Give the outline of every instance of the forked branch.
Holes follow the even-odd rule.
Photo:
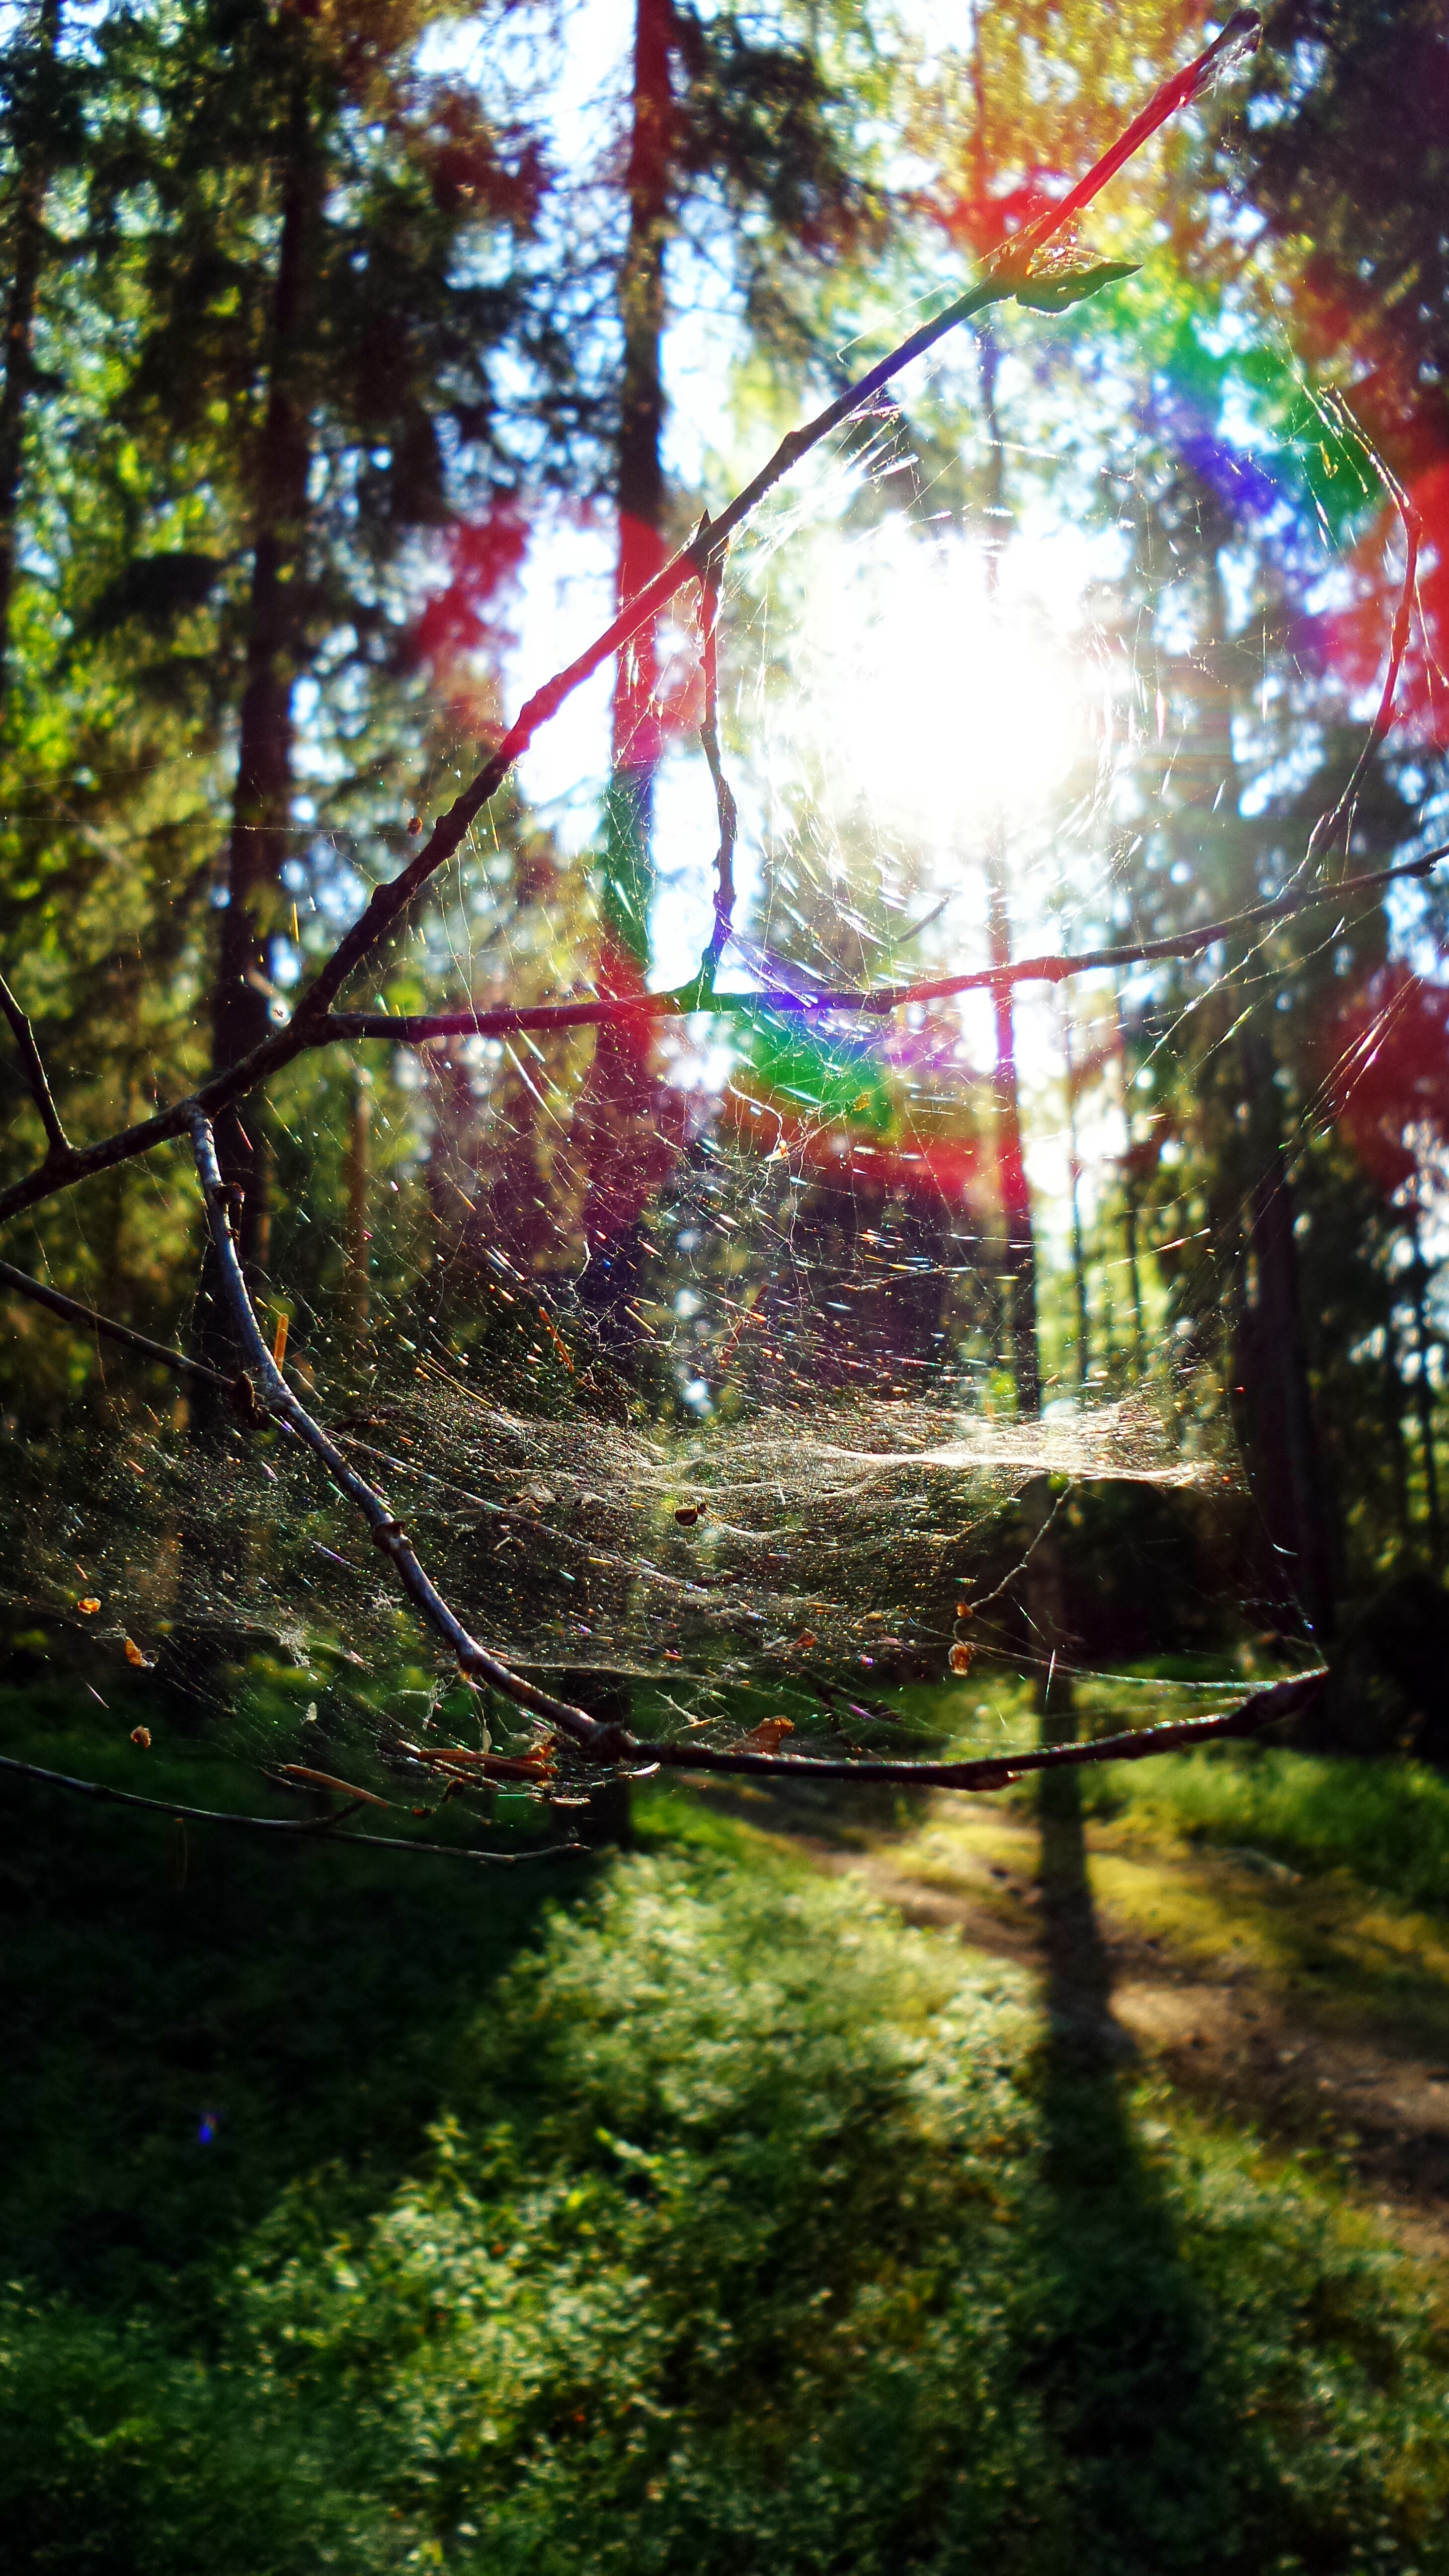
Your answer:
[[[1244,931],[1270,927],[1305,911],[1377,892],[1398,881],[1426,877],[1449,853],[1449,843],[1393,867],[1330,883],[1297,888],[1225,918],[1149,940],[1063,954],[1046,954],[932,980],[874,988],[801,991],[782,987],[730,995],[695,987],[622,999],[602,997],[565,1003],[501,1006],[493,1010],[392,1016],[384,1013],[330,1014],[316,1043],[373,1039],[419,1046],[437,1038],[556,1031],[630,1018],[669,1017],[700,1010],[721,1013],[765,1007],[779,1014],[850,1012],[883,1016],[914,1003],[936,1002],[976,990],[999,990],[1033,983],[1060,984],[1079,974],[1192,958]]]
[[[811,420],[787,436],[755,477],[619,613],[576,659],[554,675],[525,705],[499,746],[398,876],[378,888],[305,993],[291,1023],[187,1098],[99,1144],[79,1150],[56,1145],[40,1170],[0,1195],[0,1222],[91,1175],[187,1134],[197,1110],[209,1117],[234,1103],[311,1047],[343,1033],[328,1026],[332,1006],[345,983],[397,924],[421,888],[455,855],[473,824],[541,730],[593,673],[662,615],[682,589],[707,575],[711,562],[775,487],[814,449],[884,391],[901,371],[957,327],[1001,303],[1017,299],[1030,309],[1058,313],[1126,272],[1110,263],[1057,276],[1032,276],[1031,261],[1169,118],[1200,94],[1224,63],[1258,44],[1262,23],[1252,9],[1239,9],[1211,45],[1169,80],[1063,200],[992,257],[982,280],[909,335]]]
[[[1171,115],[1198,95],[1223,61],[1258,42],[1257,14],[1240,9],[1209,48],[1166,84],[1070,193],[988,263],[984,278],[905,339],[779,447],[756,476],[586,648],[527,702],[497,749],[399,876],[379,887],[304,995],[291,1023],[195,1094],[100,1144],[77,1151],[66,1140],[30,1028],[6,987],[1,989],[50,1149],[39,1171],[0,1198],[0,1217],[13,1215],[81,1179],[190,1133],[223,1295],[264,1409],[312,1452],[335,1488],[359,1511],[404,1592],[465,1672],[548,1726],[589,1765],[723,1772],[759,1777],[894,1781],[971,1790],[997,1789],[1030,1772],[1149,1753],[1243,1733],[1298,1710],[1323,1675],[1302,1675],[1255,1693],[1226,1715],[984,1760],[950,1763],[814,1757],[643,1739],[539,1688],[474,1639],[436,1586],[383,1495],[362,1476],[289,1387],[260,1330],[231,1233],[231,1205],[218,1166],[210,1118],[309,1049],[357,1037],[401,1041],[503,1028],[583,1026],[635,1012],[700,1007],[694,993],[403,1020],[333,1010],[343,986],[401,919],[416,894],[456,854],[470,827],[540,730],[589,676],[655,621],[689,582],[701,581],[705,624],[705,743],[721,824],[709,983],[732,924],[735,812],[718,757],[716,635],[719,568],[727,541],[802,458],[880,396],[902,370],[960,325],[1013,298],[1031,309],[1059,313],[1125,271],[1109,264],[1055,275],[1032,274],[1031,262]],[[1330,894],[1336,901],[1430,867],[1439,854],[1331,889],[1311,889],[1179,937],[865,992],[720,997],[709,1006],[735,1009],[761,999],[777,1009],[881,1012],[1002,982],[1057,981],[1079,971],[1197,953],[1233,928],[1282,917]],[[339,1814],[295,1826],[286,1820],[215,1817],[9,1761],[4,1766],[82,1793],[272,1832],[326,1834]],[[9,1285],[173,1367],[181,1357],[12,1272]]]

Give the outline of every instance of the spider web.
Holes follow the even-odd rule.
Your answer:
[[[1186,825],[1272,772],[1266,657],[1261,738],[1235,767],[1220,700],[1173,680],[1174,560],[1143,558],[1144,496],[1164,470],[1149,440],[1063,457],[1027,434],[1004,441],[1013,513],[983,503],[990,463],[968,356],[829,444],[733,547],[721,601],[721,735],[740,814],[734,913],[711,1007],[669,1015],[606,1081],[595,1032],[482,1034],[333,1051],[282,1078],[270,1106],[279,1202],[259,1304],[308,1400],[392,1502],[449,1599],[485,1645],[591,1708],[670,1731],[860,1752],[1019,1743],[1038,1719],[997,1677],[1082,1688],[1126,1722],[1227,1704],[1252,1681],[1314,1660],[1310,1624],[1282,1584],[1265,1605],[1257,1530],[1226,1401],[1228,1250],[1192,1173],[1175,1202],[1160,1151],[1151,1209],[1130,1241],[1122,1205],[1154,1062],[1170,1063],[1225,992],[1226,956],[1017,990],[1010,1026],[1031,1202],[1041,1406],[1024,1402],[1013,1340],[1003,1036],[986,993],[912,1001],[891,1012],[792,1010],[814,991],[924,981],[988,963],[993,864],[1017,956],[1133,934],[1144,839],[1179,818],[1161,865],[1175,884]],[[526,1751],[527,1723],[468,1686],[417,1626],[352,1516],[294,1444],[196,1413],[111,1355],[78,1394],[60,1449],[16,1458],[9,1558],[16,1618],[118,1716],[146,1706],[255,1755],[421,1791],[428,1738]],[[488,813],[419,908],[378,997],[390,1011],[488,1010],[597,991],[613,886],[601,773]],[[684,617],[660,639],[659,740],[640,975],[657,992],[686,981],[710,938],[718,822],[704,758],[698,638]],[[320,933],[396,862],[372,831],[298,831],[293,890]],[[1278,494],[1271,539],[1301,588],[1350,564],[1367,509],[1332,536]],[[483,662],[451,673],[460,731],[417,790],[422,811],[471,767]],[[1021,414],[1046,422],[1083,368],[1012,351]],[[1280,964],[1266,933],[1233,962],[1233,1017],[1269,992]],[[1188,665],[1249,649],[1225,599],[1222,624],[1187,639]],[[1282,886],[1303,872],[1289,824],[1263,830]],[[1211,918],[1221,898],[1186,870],[1180,918]],[[1090,1597],[1102,1550],[1115,1551],[1116,1591],[1095,1616]],[[1091,542],[1072,524],[1089,478]],[[1330,1079],[1304,1128],[1334,1113]]]

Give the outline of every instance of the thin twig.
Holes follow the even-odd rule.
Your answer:
[[[0,1286],[36,1302],[68,1322],[78,1324],[135,1351],[181,1376],[204,1382],[227,1394],[234,1391],[235,1381],[212,1368],[103,1315],[5,1262],[0,1260]]]
[[[460,845],[470,825],[541,729],[591,674],[661,615],[681,589],[695,579],[781,480],[824,440],[875,399],[905,367],[965,321],[1022,293],[1040,309],[1053,310],[1056,280],[1032,281],[1028,274],[1030,260],[1083,210],[1162,125],[1203,92],[1222,63],[1258,45],[1262,24],[1254,9],[1239,9],[1214,41],[1181,72],[1161,84],[1147,105],[1066,196],[988,260],[986,278],[908,336],[811,420],[786,436],[760,471],[618,615],[587,649],[530,699],[493,757],[438,825],[416,859],[390,885],[376,889],[362,918],[349,930],[299,1007],[299,1018],[327,1011],[346,979],[391,928],[416,892]]]
[[[437,1590],[385,1498],[360,1475],[291,1389],[275,1362],[258,1323],[231,1232],[229,1195],[222,1181],[210,1124],[199,1110],[193,1118],[193,1147],[223,1292],[239,1339],[254,1369],[262,1402],[300,1436],[367,1523],[374,1543],[389,1560],[403,1590],[442,1639],[464,1673],[473,1674],[530,1713],[548,1720],[595,1759],[614,1760],[618,1729],[602,1725],[575,1706],[538,1689],[472,1637]]]
[[[599,997],[575,1002],[516,1006],[430,1015],[332,1014],[325,1025],[329,1037],[421,1045],[434,1038],[574,1028],[629,1017],[673,1016],[698,1010],[725,1012],[765,1007],[777,1013],[854,1012],[884,1015],[913,1003],[947,999],[971,990],[1004,988],[1034,982],[1057,985],[1078,974],[1192,957],[1244,930],[1261,927],[1315,907],[1378,891],[1403,879],[1426,876],[1449,852],[1447,843],[1411,861],[1349,879],[1298,888],[1226,918],[1155,939],[1063,955],[1037,956],[937,980],[860,990],[797,991],[774,987],[738,994],[650,993],[626,999]]]
[[[1018,1753],[965,1762],[934,1762],[767,1755],[685,1742],[628,1740],[628,1759],[636,1763],[758,1777],[870,1781],[969,1791],[994,1791],[1034,1772],[1136,1759],[1219,1739],[1251,1735],[1278,1719],[1298,1714],[1327,1679],[1326,1667],[1263,1688],[1224,1716],[1180,1721],[1099,1738],[1030,1749]]]
[[[46,1132],[50,1155],[68,1155],[71,1149],[52,1094],[31,1021],[22,1009],[4,977],[0,974],[0,1005],[14,1035],[27,1085]]]
[[[754,479],[631,600],[585,650],[530,698],[490,759],[439,822],[409,865],[374,894],[300,1001],[292,1022],[188,1097],[92,1147],[53,1153],[39,1171],[0,1194],[0,1222],[85,1178],[188,1133],[196,1111],[212,1118],[313,1046],[354,1031],[329,1026],[330,1008],[343,985],[399,920],[421,888],[455,855],[472,824],[541,730],[589,677],[657,618],[803,458],[885,389],[902,370],[954,329],[999,303],[1019,298],[1036,310],[1064,309],[1075,291],[1068,280],[1032,280],[1029,259],[1087,205],[1154,131],[1201,92],[1221,64],[1258,43],[1261,23],[1253,10],[1238,10],[1215,41],[1184,70],[1161,85],[1147,106],[1069,194],[988,261],[986,277],[906,338],[809,422],[787,435]]]
[[[95,1800],[151,1811],[178,1820],[203,1822],[235,1829],[327,1843],[347,1849],[362,1847],[445,1857],[473,1862],[479,1866],[508,1868],[525,1863],[571,1857],[587,1848],[577,1843],[513,1852],[490,1851],[468,1846],[441,1845],[409,1838],[359,1834],[338,1837],[333,1829],[357,1811],[356,1803],[312,1819],[273,1818],[239,1812],[215,1811],[124,1791],[103,1783],[68,1775],[12,1757],[0,1755],[0,1769]]]
[[[738,820],[736,802],[722,766],[718,729],[718,624],[723,555],[711,553],[701,580],[701,628],[704,704],[700,738],[714,788],[719,829],[713,928],[704,961],[705,974],[711,981],[732,930],[735,893],[733,862]]]

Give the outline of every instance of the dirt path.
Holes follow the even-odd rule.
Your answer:
[[[858,1833],[849,1843],[827,1839],[768,1799],[737,1808],[751,1822],[785,1834],[823,1870],[857,1878],[910,1921],[956,1931],[969,1946],[1038,1971],[1054,2023],[1087,2041],[1142,2059],[1215,2117],[1239,2118],[1284,2147],[1328,2149],[1348,2162],[1364,2201],[1414,2252],[1449,2256],[1449,1928],[1379,1901],[1341,1875],[1303,1880],[1261,1854],[1175,1849],[1130,1840],[1119,1828],[1076,1827],[1076,1915],[1055,1911],[1039,1826],[1019,1812],[939,1806],[912,1836]]]

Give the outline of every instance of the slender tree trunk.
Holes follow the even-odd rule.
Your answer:
[[[1336,1545],[1326,1496],[1303,1333],[1294,1229],[1293,1195],[1282,1131],[1281,1106],[1272,1050],[1266,1032],[1250,1017],[1240,1033],[1237,1052],[1242,1098],[1247,1107],[1246,1142],[1248,1168],[1246,1255],[1239,1302],[1239,1371],[1248,1417],[1250,1466],[1271,1539],[1291,1563],[1295,1585],[1320,1642],[1332,1638],[1336,1615]]]
[[[0,704],[9,681],[10,621],[20,495],[22,489],[26,410],[32,378],[34,323],[45,248],[45,208],[53,171],[54,142],[48,94],[58,59],[61,18],[59,0],[41,0],[36,28],[36,75],[28,85],[29,130],[21,144],[13,236],[13,267],[5,320],[3,384],[0,388]]]
[[[1146,1345],[1139,1242],[1139,1210],[1135,1194],[1135,1182],[1129,1178],[1124,1210],[1124,1228],[1133,1323],[1134,1358],[1138,1374],[1144,1373],[1146,1363]]]
[[[345,1299],[348,1333],[355,1353],[360,1353],[366,1340],[369,1312],[369,1254],[370,1077],[364,1067],[355,1069],[351,1088],[349,1129],[344,1178],[344,1233]]]
[[[212,1068],[223,1071],[264,1040],[270,1030],[272,943],[281,918],[283,864],[287,856],[292,797],[293,695],[303,644],[301,593],[305,581],[308,525],[309,426],[297,381],[304,326],[310,239],[318,209],[320,175],[312,126],[310,83],[305,66],[298,71],[286,132],[279,247],[272,306],[266,406],[259,443],[247,660],[224,911],[212,1012]],[[216,1123],[218,1157],[224,1178],[244,1191],[241,1231],[242,1258],[251,1271],[264,1266],[269,1232],[264,1102],[255,1094],[242,1107],[222,1112]]]
[[[1227,1025],[1240,1018],[1237,1038],[1222,1051],[1221,1120],[1216,1149],[1223,1185],[1213,1196],[1215,1228],[1233,1260],[1234,1380],[1251,1487],[1287,1591],[1295,1593],[1322,1645],[1335,1634],[1340,1544],[1334,1505],[1323,1473],[1303,1326],[1295,1235],[1294,1195],[1284,1134],[1283,1106],[1271,1033],[1261,1005],[1243,1012],[1247,949],[1235,944],[1229,948],[1224,994]],[[1229,854],[1223,900],[1234,911],[1251,904],[1259,895],[1256,832],[1239,818],[1231,684],[1219,680],[1204,729],[1202,777],[1229,785],[1223,821],[1216,827]],[[1216,633],[1226,637],[1230,624],[1217,556],[1208,556]]]
[[[1408,1474],[1402,1423],[1403,1389],[1393,1328],[1388,1326],[1384,1384],[1384,1427],[1389,1456],[1394,1504],[1395,1524],[1400,1541],[1407,1549],[1411,1539]]]
[[[670,0],[636,0],[628,193],[629,227],[619,287],[624,353],[617,469],[618,540],[617,589],[621,604],[653,578],[665,557],[665,486],[661,451],[664,403],[661,374],[673,113],[670,66],[673,14]],[[640,1285],[642,1208],[660,1176],[654,1129],[653,1043],[647,1021],[615,1023],[601,1030],[580,1108],[581,1139],[589,1175],[583,1227],[589,1256],[579,1292],[611,1344],[631,1340],[625,1312]],[[626,997],[644,991],[648,972],[654,789],[663,744],[655,702],[658,673],[656,633],[651,626],[618,658],[613,695],[611,779],[606,809],[600,988]]]
[[[1020,1415],[1037,1416],[1041,1401],[1035,1249],[1029,1184],[1024,1166],[1012,987],[999,983],[993,990],[996,1054],[994,1091],[998,1176],[1004,1232],[1004,1265],[1009,1305],[1009,1357]],[[987,858],[989,951],[992,967],[1004,968],[1012,962],[1007,889],[1007,846],[1004,820],[998,813],[990,827]],[[1004,460],[995,398],[996,348],[988,324],[979,334],[983,408],[990,450],[989,484],[991,512],[998,528],[1004,506]],[[995,553],[987,551],[988,600],[994,600],[997,586]]]
[[[1428,1268],[1422,1251],[1420,1212],[1416,1206],[1412,1215],[1414,1256],[1412,1272],[1417,1368],[1415,1380],[1415,1398],[1423,1457],[1430,1557],[1436,1574],[1441,1568],[1443,1556],[1441,1509],[1434,1432],[1433,1390],[1428,1371],[1430,1337],[1427,1309]]]
[[[998,984],[993,993],[996,1044],[995,1115],[999,1191],[1002,1205],[1009,1355],[1019,1414],[1033,1417],[1041,1410],[1035,1251],[1030,1198],[1022,1147],[1012,987]],[[989,321],[977,328],[983,416],[988,446],[988,507],[998,532],[1005,509],[1005,467],[996,400],[997,347]],[[974,114],[972,149],[974,192],[985,239],[992,164],[980,7],[972,8],[971,68]],[[1001,968],[1011,963],[1011,929],[1007,899],[1007,849],[1004,819],[999,813],[993,818],[988,841],[988,932],[991,964]],[[995,545],[988,544],[986,567],[989,612],[998,588]]]
[[[1006,1295],[1008,1352],[1019,1417],[1035,1419],[1041,1410],[1036,1263],[1030,1192],[1024,1164],[1012,986],[994,986],[996,1155],[1003,1228],[1003,1278]],[[1061,1559],[1050,1524],[1054,1505],[1048,1478],[1034,1480],[1023,1499],[1028,1538],[1023,1601],[1033,1653],[1038,1659],[1034,1688],[1039,1711],[1061,1727],[1071,1727],[1072,1687],[1068,1671],[1058,1671],[1058,1658],[1068,1641]],[[988,446],[988,505],[994,529],[986,557],[988,615],[994,606],[999,576],[994,540],[1005,523],[1005,464],[996,399],[997,348],[989,322],[979,327],[978,344],[983,417]],[[1004,816],[998,811],[991,821],[987,850],[988,939],[991,965],[1000,968],[1011,964],[1012,938],[1007,896],[1008,849]],[[979,9],[972,12],[972,68],[975,114],[973,148],[976,199],[984,223],[991,164]]]
[[[1081,1205],[1082,1176],[1077,1113],[1077,1082],[1073,1040],[1073,1027],[1070,1011],[1064,1008],[1062,1015],[1068,1114],[1069,1176],[1071,1210],[1073,1278],[1077,1328],[1077,1376],[1080,1389],[1085,1390],[1090,1374],[1090,1316]]]

